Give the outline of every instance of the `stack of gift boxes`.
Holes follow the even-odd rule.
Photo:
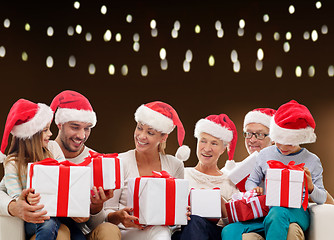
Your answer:
[[[86,158],[84,162],[78,165],[67,161],[59,162],[53,159],[48,159],[28,165],[27,183],[28,187],[34,188],[36,193],[40,193],[41,197],[40,203],[44,205],[44,209],[48,212],[48,216],[71,217],[89,217],[89,211],[91,190],[93,186],[101,187],[105,190],[112,189],[119,189],[124,187],[123,163],[116,154],[105,154],[91,153],[90,157]],[[128,180],[128,206],[134,208],[134,215],[139,218],[138,224],[153,225],[187,225],[187,206],[191,206],[191,214],[218,220],[221,216],[221,198],[220,189],[189,189],[189,181],[182,179],[174,179],[166,171],[154,172],[152,176],[133,178]],[[269,167],[266,180],[266,195],[258,196],[253,192],[240,193],[233,197],[232,201],[226,204],[229,222],[244,221],[264,216],[269,212],[268,206],[279,206],[295,208],[307,207],[307,195],[302,205],[303,189],[307,183],[302,166],[295,166],[293,162],[286,166],[276,161],[268,161]],[[242,180],[250,174],[243,169],[240,176],[234,179]]]

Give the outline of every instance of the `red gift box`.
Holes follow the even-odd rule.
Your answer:
[[[266,195],[257,196],[255,192],[250,191],[245,193],[237,193],[232,196],[232,201],[225,204],[228,216],[229,223],[236,222],[245,221],[262,217],[267,216],[269,209],[265,204]]]

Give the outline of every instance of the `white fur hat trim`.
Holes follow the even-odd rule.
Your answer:
[[[144,105],[142,105],[136,110],[135,114],[135,118],[136,122],[140,122],[151,127],[160,132],[168,134],[172,132],[175,126],[172,119],[171,119],[160,113],[149,108]]]
[[[74,121],[76,121],[90,123],[94,126],[92,126],[93,128],[96,124],[97,120],[96,115],[94,111],[82,110],[66,108],[58,108],[55,114],[55,123],[58,124],[63,124],[67,122]]]
[[[312,143],[316,141],[316,135],[313,128],[309,126],[303,129],[289,129],[283,128],[279,126],[275,123],[274,118],[271,121],[269,135],[272,141],[285,145],[294,145],[294,146],[307,143]]]
[[[272,117],[259,111],[251,111],[247,113],[244,119],[243,130],[245,131],[246,126],[251,123],[259,123],[269,128],[270,126],[270,122]]]
[[[194,135],[196,138],[199,138],[202,132],[207,133],[225,142],[231,142],[233,138],[233,132],[225,127],[221,126],[222,125],[217,124],[212,121],[205,119],[200,119],[196,124],[195,128]]]
[[[19,125],[15,125],[12,129],[11,132],[15,137],[24,139],[32,137],[32,136],[38,132],[43,130],[46,125],[52,120],[53,116],[53,112],[50,107],[42,103],[38,103],[39,108],[36,113],[34,117],[29,121]]]

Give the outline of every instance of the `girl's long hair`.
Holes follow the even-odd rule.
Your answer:
[[[22,176],[27,175],[27,167],[28,163],[33,162],[37,162],[42,160],[46,158],[53,157],[50,151],[42,145],[42,131],[41,131],[33,135],[31,138],[23,139],[14,137],[13,135],[12,140],[9,150],[8,155],[5,161],[5,164],[10,161],[15,161],[17,169],[19,180],[22,187]]]

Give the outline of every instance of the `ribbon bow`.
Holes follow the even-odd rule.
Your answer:
[[[86,158],[94,158],[98,157],[111,158],[115,158],[119,155],[117,153],[113,153],[105,154],[92,151],[89,151],[90,156]]]
[[[302,164],[295,165],[295,162],[293,161],[291,161],[287,164],[289,165],[286,165],[279,161],[274,160],[270,160],[266,162],[268,163],[266,164],[268,164],[270,168],[276,168],[283,169],[298,170],[303,171],[303,166],[304,168],[305,163],[300,163]]]
[[[245,199],[246,201],[246,203],[251,203],[249,202],[255,201],[256,198],[254,197],[257,197],[257,192],[253,190],[249,190],[251,191],[243,192],[239,192],[232,195],[232,201],[235,201]]]
[[[304,172],[303,187],[303,189],[305,185],[305,196],[302,205],[305,212],[308,205],[308,190],[307,177],[305,172],[303,168],[304,168],[305,163],[302,163],[297,165],[296,166],[294,161],[291,161],[286,165],[279,161],[274,160],[273,160],[266,161],[270,168],[283,169],[283,171],[296,170],[302,171]]]

